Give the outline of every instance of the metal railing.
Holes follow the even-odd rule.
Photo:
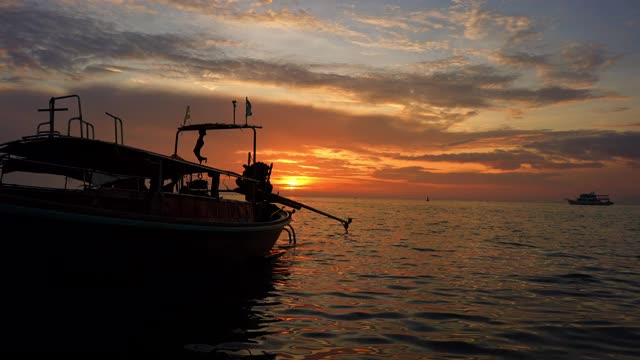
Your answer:
[[[105,114],[113,118],[114,122],[115,136],[115,143],[118,144],[118,122],[120,125],[120,144],[124,146],[123,135],[123,126],[122,119],[116,116],[109,113],[110,112],[105,112]]]
[[[55,97],[51,97],[49,101],[49,107],[44,109],[38,109],[39,112],[49,112],[49,121],[38,124],[36,131],[36,135],[48,134],[51,137],[60,133],[55,130],[55,112],[68,110],[68,108],[56,108],[54,103],[58,100],[61,100],[69,98],[77,98],[78,113],[78,117],[73,117],[68,120],[67,132],[67,136],[71,136],[71,123],[77,120],[80,124],[80,137],[85,138],[85,132],[87,138],[95,139],[95,130],[92,124],[83,120],[80,97],[77,95],[65,95],[67,96]],[[49,128],[48,132],[41,128],[49,123]]]
[[[80,115],[80,117],[76,117],[68,119],[67,136],[71,136],[71,123],[76,120],[79,122],[80,126],[80,136],[81,138],[85,138],[85,130],[86,132],[87,138],[89,138],[89,130],[91,130],[91,139],[95,139],[95,133],[94,126],[90,123],[86,121],[83,120]]]

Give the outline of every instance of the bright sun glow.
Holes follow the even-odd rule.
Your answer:
[[[290,190],[296,189],[297,185],[298,185],[298,181],[295,179],[289,179],[287,182],[288,187],[286,187]]]
[[[291,190],[302,189],[308,185],[312,182],[310,177],[304,176],[285,176],[277,179],[273,179],[272,183],[277,187],[279,186],[287,190]]]

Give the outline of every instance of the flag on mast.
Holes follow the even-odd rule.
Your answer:
[[[249,102],[248,97],[246,97],[246,116],[252,116],[251,105],[250,100]]]
[[[191,119],[190,112],[190,106],[187,106],[185,115],[183,123],[183,126],[186,125],[187,120],[189,120],[189,124]]]

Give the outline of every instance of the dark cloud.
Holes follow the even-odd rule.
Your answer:
[[[416,167],[385,168],[374,172],[371,176],[386,180],[402,180],[412,183],[459,185],[512,185],[517,184],[524,185],[536,185],[557,175],[549,173],[511,172],[497,174],[491,173],[473,173],[469,172],[447,173],[435,173],[416,166]]]
[[[495,90],[498,99],[509,101],[520,102],[528,106],[543,106],[558,103],[581,101],[597,99],[606,97],[606,94],[588,89],[578,89],[556,86],[551,86],[538,89],[525,89],[521,88],[515,89]]]
[[[605,164],[601,162],[577,162],[579,163],[571,162],[545,162],[543,166],[535,166],[535,168],[546,169],[551,169],[551,170],[555,169],[559,170],[580,169],[587,169],[591,168],[593,169],[604,168]]]
[[[504,51],[497,54],[497,58],[500,63],[516,66],[529,66],[548,65],[549,61],[549,55],[538,55],[532,54],[525,52],[520,51],[512,52],[504,52]]]
[[[561,53],[568,67],[577,70],[581,70],[592,71],[601,68],[615,60],[616,57],[609,55],[604,45],[590,44],[573,44],[564,48]]]
[[[555,137],[541,141],[537,141],[524,146],[528,149],[534,149],[544,154],[579,160],[590,161],[601,161],[612,160],[617,158],[635,161],[640,161],[640,132],[591,131],[587,132],[570,133],[567,135],[560,133]]]
[[[553,57],[547,54],[533,54],[528,52],[503,49],[495,56],[499,63],[520,67],[535,67],[542,81],[549,87],[570,87],[587,88],[593,86],[599,79],[601,73],[622,56],[610,53],[604,45],[585,43],[581,44],[572,44],[563,48],[558,55]]]
[[[508,39],[507,42],[507,46],[512,46],[518,44],[535,37],[540,35],[540,31],[535,28],[526,28],[515,31]]]
[[[184,56],[185,50],[195,47],[199,39],[170,34],[149,34],[119,30],[114,24],[98,19],[32,8],[13,8],[0,12],[0,32],[7,35],[0,38],[0,45],[5,51],[7,64],[14,68],[26,68],[30,70],[52,71],[75,76],[81,75],[86,66],[99,62],[133,59],[137,60],[154,59],[178,59]]]
[[[491,152],[477,153],[456,153],[433,155],[403,156],[396,156],[395,159],[437,162],[474,163],[481,164],[495,169],[508,171],[521,169],[523,166],[528,165],[536,169],[559,169],[582,168],[598,168],[603,167],[603,164],[596,162],[581,163],[567,162],[559,162],[534,152],[519,149],[517,150],[502,150],[498,149]]]

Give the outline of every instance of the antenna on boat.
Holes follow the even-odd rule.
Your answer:
[[[233,123],[235,126],[236,120],[235,122],[236,116],[236,110],[237,102],[236,100],[232,100],[233,108]]]

